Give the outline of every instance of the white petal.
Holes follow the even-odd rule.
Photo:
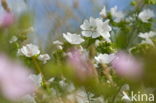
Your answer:
[[[81,38],[81,36],[76,34],[66,33],[68,34],[63,34],[63,36],[69,43],[74,44],[80,44],[85,41],[83,40],[85,39]]]

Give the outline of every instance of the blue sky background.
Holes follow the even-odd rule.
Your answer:
[[[22,0],[8,0],[9,4],[9,5],[17,15],[19,15],[24,11],[28,11],[28,10],[32,11],[35,18],[34,25],[35,30],[36,30],[35,34],[39,35],[41,38],[46,40],[46,36],[45,35],[49,33],[53,27],[53,25],[55,21],[56,20],[52,17],[49,18],[48,14],[54,13],[63,18],[65,16],[63,7],[68,7],[66,8],[71,9],[74,11],[74,15],[80,20],[78,21],[77,22],[75,18],[70,18],[67,23],[71,25],[71,28],[61,27],[61,32],[65,32],[72,31],[72,32],[76,31],[79,27],[80,24],[82,23],[83,19],[89,18],[90,16],[97,17],[99,16],[99,13],[105,4],[106,5],[108,9],[116,5],[118,6],[120,10],[126,10],[129,6],[129,4],[131,0],[24,0],[27,2],[25,2]],[[79,7],[77,8],[73,8],[73,4],[77,1],[79,2]],[[0,6],[0,12],[3,12],[2,8]],[[53,34],[51,35],[55,35],[57,34]],[[58,4],[61,3],[61,5]]]

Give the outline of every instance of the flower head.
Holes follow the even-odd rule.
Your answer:
[[[99,55],[95,57],[95,59],[98,63],[107,64],[111,63],[115,56],[114,54],[99,54]]]
[[[22,47],[22,48],[18,50],[18,55],[23,55],[27,57],[30,57],[40,54],[40,51],[36,45],[30,44],[28,44]]]
[[[83,53],[79,50],[75,50],[76,49],[72,50],[72,51],[68,53],[68,61],[69,63],[73,68],[75,72],[79,79],[84,79],[88,77],[92,77],[96,76],[96,71],[93,65],[86,56],[87,55],[81,54]]]
[[[11,25],[11,23],[12,25],[14,21],[14,17],[12,13],[10,12],[6,12],[1,15],[0,16],[0,27],[7,27]]]
[[[97,29],[100,35],[108,42],[112,41],[110,39],[110,33],[109,33],[112,29],[109,25],[109,20],[104,21],[106,22],[100,22],[102,21],[97,22],[98,24],[98,28]]]
[[[111,64],[112,64],[112,66],[118,74],[125,77],[129,79],[139,79],[137,78],[141,77],[142,73],[142,64],[138,61],[132,56],[124,52],[121,52],[117,53],[115,58],[113,60]]]
[[[57,40],[52,42],[54,43],[52,44],[56,45],[57,48],[61,50],[64,48],[62,47],[63,43],[61,41]]]
[[[80,37],[82,36],[76,34],[72,34],[68,32],[67,34],[63,34],[63,36],[69,43],[74,44],[82,44],[80,43],[84,42],[84,39]]]
[[[15,36],[13,36],[9,42],[9,43],[13,43],[17,41],[19,39]]]
[[[82,33],[83,36],[88,37],[96,38],[100,36],[102,36],[107,40],[109,40],[110,34],[109,33],[111,30],[111,28],[108,23],[109,23],[109,20],[107,20],[104,22],[101,20],[103,19],[97,18],[96,19],[91,17],[90,18],[89,20],[84,20],[83,24],[79,27],[83,30]]]
[[[88,37],[96,38],[100,36],[100,35],[97,30],[97,26],[98,26],[97,22],[100,21],[98,22],[102,22],[102,20],[98,18],[95,19],[91,17],[90,18],[89,20],[84,20],[83,24],[79,27],[83,30],[82,33],[83,36]]]
[[[100,13],[100,16],[105,17],[107,16],[106,7],[104,6]]]
[[[151,31],[146,33],[141,33],[137,36],[143,39],[145,40],[142,40],[142,43],[146,43],[149,44],[154,45],[152,40],[151,39],[151,38],[156,36],[156,32]]]
[[[143,10],[143,11],[139,13],[138,18],[142,20],[140,21],[147,23],[149,19],[153,18],[155,16],[153,11],[149,9],[147,9]]]
[[[140,33],[138,36],[141,38],[145,39],[149,39],[155,36],[156,36],[156,32],[150,31],[151,32],[144,33]]]
[[[125,16],[123,12],[116,10],[118,9],[116,5],[115,7],[111,8],[110,12],[112,16],[113,17],[115,22],[120,22],[124,17]]]
[[[36,74],[31,74],[31,76],[30,74],[28,78],[31,80],[32,80],[32,81],[35,85],[37,87],[41,87],[42,79],[42,75],[41,74],[35,75]]]
[[[43,55],[39,55],[38,59],[39,59],[41,62],[42,60],[44,65],[49,59],[50,61],[50,56],[47,54],[41,54]]]
[[[28,80],[28,76],[31,74],[29,70],[21,65],[15,63],[11,61],[5,56],[1,54],[0,57],[0,88],[3,94],[7,99],[14,100],[20,99],[22,97],[28,94],[33,93],[35,89],[35,85],[33,83],[29,78]]]

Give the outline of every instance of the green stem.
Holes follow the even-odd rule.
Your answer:
[[[43,88],[45,88],[50,95],[51,91],[49,87],[46,83],[46,81],[45,76],[40,67],[40,66],[37,61],[35,57],[32,58],[32,59],[36,69],[36,71],[42,75],[42,84],[41,84]]]
[[[35,57],[32,58],[32,59],[36,69],[37,73],[41,73],[43,77],[43,74],[39,65],[37,62]]]
[[[40,73],[42,76],[42,85],[44,88],[45,86],[47,90],[48,88],[47,84],[46,86],[45,76],[42,71],[39,64],[38,63],[35,57],[32,57],[33,62],[35,66],[37,73]]]

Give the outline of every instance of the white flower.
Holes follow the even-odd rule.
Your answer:
[[[82,33],[83,36],[88,37],[96,38],[100,36],[100,35],[97,30],[97,26],[98,26],[97,22],[99,21],[100,22],[101,21],[102,23],[102,20],[98,18],[95,19],[91,17],[90,18],[89,20],[84,20],[83,24],[79,27],[83,30]]]
[[[47,54],[41,54],[43,55],[39,55],[38,59],[39,59],[41,62],[42,60],[44,65],[49,59],[50,61],[50,56]]]
[[[9,42],[9,43],[13,43],[17,41],[19,39],[15,36],[13,36]]]
[[[156,36],[156,32],[150,31],[151,32],[141,33],[138,35],[140,38],[147,39],[151,38],[155,36]]]
[[[139,16],[139,19],[143,20],[141,21],[147,23],[149,19],[153,18],[155,16],[153,11],[149,9],[147,9],[143,10],[143,11],[139,13],[138,18]]]
[[[111,8],[110,12],[112,16],[113,17],[115,22],[119,22],[123,19],[124,19],[125,16],[123,12],[121,11],[116,10],[118,9],[116,5],[115,7]]]
[[[129,85],[128,84],[124,84],[121,88],[120,90],[121,92],[125,91],[129,91],[130,89]]]
[[[105,17],[107,16],[106,7],[104,6],[100,13],[100,16]]]
[[[112,29],[109,25],[109,20],[107,20],[104,22],[99,21],[98,24],[98,28],[97,29],[100,35],[108,42],[112,41],[110,39],[110,33],[109,33]]]
[[[23,97],[22,98],[22,103],[36,103],[35,98],[31,95],[27,95]]]
[[[27,57],[30,57],[40,54],[40,51],[36,45],[30,44],[28,44],[22,47],[22,48],[18,50],[18,55],[23,55]]]
[[[151,32],[141,33],[137,36],[141,38],[145,40],[141,40],[143,41],[140,43],[145,43],[153,45],[153,41],[150,39],[155,36],[156,36],[156,32],[150,31]]]
[[[52,82],[51,83],[56,79],[53,77],[49,79],[48,82]]]
[[[109,41],[110,34],[109,33],[111,30],[111,28],[108,23],[109,23],[109,20],[107,20],[104,22],[101,20],[103,19],[97,18],[96,19],[91,17],[90,18],[89,20],[84,20],[84,22],[80,27],[82,30],[82,35],[86,37],[89,37],[96,38],[100,36],[102,36],[107,40]]]
[[[54,41],[53,40],[53,44],[58,45],[63,45],[63,43],[58,40]]]
[[[79,44],[83,42],[84,42],[84,41],[83,37],[82,39],[81,36],[76,34],[72,34],[68,32],[67,34],[63,34],[63,36],[69,43],[74,44]]]
[[[33,74],[34,75],[30,75],[28,78],[34,82],[34,83],[37,87],[41,87],[42,79],[42,75],[40,74],[37,75]]]
[[[111,63],[115,56],[114,54],[99,54],[99,55],[95,57],[95,59],[98,63],[107,64]]]
[[[71,94],[67,95],[67,99],[72,101],[76,101],[76,103],[89,103],[88,98],[86,92],[82,89],[80,89],[76,91]]]
[[[146,40],[142,40],[141,43],[142,44],[147,44],[154,45],[153,41],[150,39],[144,39]]]
[[[62,45],[64,44],[58,40],[55,41],[53,41],[53,44],[56,45],[57,48],[61,50],[63,49]]]

